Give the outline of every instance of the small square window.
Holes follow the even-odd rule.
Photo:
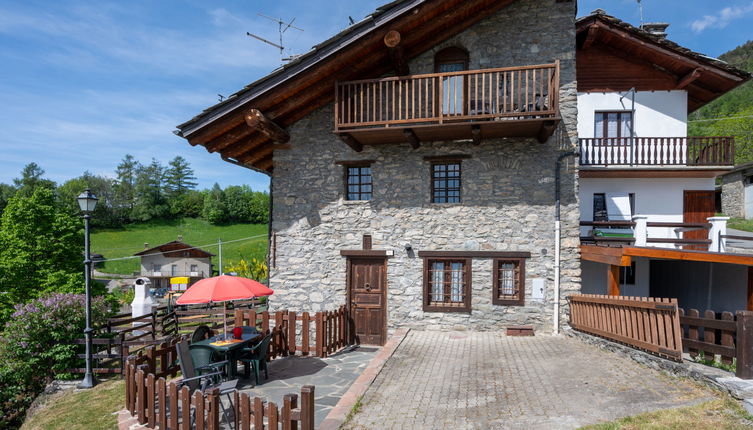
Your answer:
[[[424,279],[424,311],[433,312],[471,312],[471,260],[463,258],[453,259],[424,259],[425,274]]]
[[[498,305],[523,305],[525,294],[525,260],[521,259],[496,259],[494,262],[493,287],[493,304]]]
[[[461,180],[461,165],[460,161],[447,161],[445,162],[438,162],[432,163],[432,181],[431,179],[432,188],[431,193],[432,203],[459,203],[461,200],[461,191],[462,187]]]
[[[351,165],[345,167],[345,177],[346,199],[355,201],[362,200],[372,200],[372,182],[371,169],[370,165],[365,165],[359,166]]]

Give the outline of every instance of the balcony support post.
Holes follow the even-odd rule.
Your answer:
[[[352,149],[356,152],[360,152],[363,151],[363,145],[359,142],[352,136],[351,135],[346,133],[341,133],[343,134],[339,134],[340,139]]]
[[[644,215],[635,215],[631,218],[635,223],[634,233],[635,241],[634,246],[647,246],[647,222],[648,216]]]
[[[384,42],[389,51],[389,55],[398,76],[405,76],[410,75],[409,64],[402,45],[401,42],[401,35],[398,31],[392,30],[387,33],[384,37]]]
[[[479,125],[476,125],[472,126],[472,135],[473,145],[477,145],[476,146],[480,145],[481,141],[481,130]]]
[[[726,248],[726,240],[720,236],[726,235],[728,217],[710,217],[706,219],[712,225],[708,233],[711,243],[709,246],[709,251],[714,252],[725,252]]]
[[[404,129],[403,133],[413,149],[418,149],[421,145],[419,140],[417,136],[413,130],[411,129]]]
[[[554,132],[556,128],[556,121],[544,121],[541,127],[537,136],[538,143],[545,143],[548,139]]]

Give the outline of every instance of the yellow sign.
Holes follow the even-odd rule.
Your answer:
[[[189,278],[187,277],[172,277],[170,280],[170,286],[171,291],[185,291],[187,288],[189,282]]]

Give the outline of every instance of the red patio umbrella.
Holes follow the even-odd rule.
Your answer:
[[[215,302],[223,302],[223,317],[224,333],[227,333],[226,316],[226,302],[228,301],[248,299],[271,295],[275,292],[259,282],[247,278],[225,275],[214,277],[203,279],[195,283],[184,293],[177,299],[176,303],[180,305],[212,303]]]

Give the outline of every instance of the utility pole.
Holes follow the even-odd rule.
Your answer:
[[[219,259],[219,263],[218,274],[221,275],[223,274],[222,252],[222,241],[220,237],[218,240],[219,251],[218,249]]]

